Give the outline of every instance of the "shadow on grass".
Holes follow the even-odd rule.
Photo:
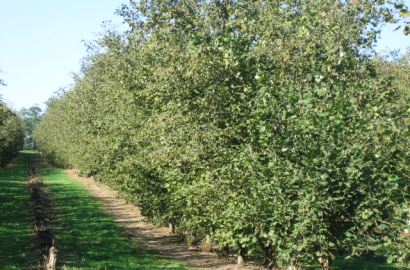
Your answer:
[[[342,258],[336,258],[332,264],[332,269],[335,270],[393,270],[404,269],[400,268],[394,266],[393,264],[389,264],[386,262],[374,261],[376,260],[362,258],[358,258],[350,260],[346,260]],[[322,268],[317,261],[306,267],[302,269],[308,270],[322,270]]]
[[[43,168],[39,170],[41,179],[49,185],[49,191],[52,195],[53,202],[58,216],[59,223],[57,229],[52,229],[56,237],[56,246],[60,251],[60,264],[65,265],[69,268],[94,269],[136,269],[186,269],[186,268],[173,262],[167,261],[157,253],[134,243],[122,235],[118,227],[111,218],[106,215],[101,209],[101,203],[93,198],[90,194],[77,180],[73,179],[62,173],[62,170],[53,168]]]
[[[0,258],[0,265],[1,269],[28,269],[30,248],[34,240],[34,238],[32,234],[28,193],[25,183],[28,179],[29,171],[25,164],[28,153],[20,153],[19,158],[15,160],[13,166],[4,168],[0,168],[0,243],[1,247]]]
[[[337,270],[343,270],[347,269],[352,270],[395,270],[400,269],[393,265],[386,262],[381,262],[373,261],[369,259],[365,259],[360,258],[353,260],[347,260],[339,259],[334,262],[334,269]]]

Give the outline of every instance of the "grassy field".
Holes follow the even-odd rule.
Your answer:
[[[59,251],[58,269],[106,270],[115,269],[188,269],[175,262],[167,260],[157,253],[134,243],[122,235],[119,229],[112,219],[102,212],[100,203],[92,198],[88,191],[83,188],[79,182],[63,174],[61,169],[51,168],[40,168],[39,173],[43,181],[48,184],[48,190],[53,201],[53,214],[55,218],[50,227],[56,239],[55,245]],[[40,156],[37,152],[23,151],[12,167],[0,169],[0,270],[24,270],[31,269],[40,262],[40,258],[36,258],[34,254],[39,254],[39,250],[36,250],[37,240],[33,232],[29,195],[26,183],[29,177],[29,163],[37,163]]]
[[[31,227],[30,211],[29,204],[29,198],[26,184],[29,174],[29,170],[24,163],[28,153],[21,153],[21,154],[12,167],[4,168],[0,168],[0,269],[20,269],[24,270],[28,269],[30,247],[33,245],[34,237]]]

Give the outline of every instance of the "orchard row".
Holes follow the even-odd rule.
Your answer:
[[[23,147],[25,134],[23,122],[16,112],[15,112],[8,107],[0,100],[0,167],[7,165],[13,158],[17,157],[18,153]],[[0,80],[0,85],[4,84],[2,80]]]
[[[47,113],[34,132],[34,137],[41,152],[57,165],[75,168],[119,190],[121,196],[140,207],[142,213],[154,223],[171,224],[194,236],[210,236],[219,246],[236,246],[242,259],[247,253],[262,252],[269,267],[277,265],[299,266],[310,259],[319,260],[324,269],[330,269],[331,262],[336,256],[353,257],[384,247],[391,261],[407,264],[410,256],[406,234],[409,198],[409,59],[405,57],[391,62],[373,56],[371,50],[377,36],[377,27],[394,16],[394,7],[379,6],[386,1],[366,0],[355,1],[329,0],[305,1],[285,0],[281,1],[154,0],[133,2],[117,11],[132,30],[123,34],[109,30],[98,43],[100,50],[87,58],[80,74],[75,76],[75,86],[48,101]],[[405,16],[405,7],[396,5]]]

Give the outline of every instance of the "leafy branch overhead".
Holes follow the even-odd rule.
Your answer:
[[[352,257],[386,246],[390,261],[409,265],[408,239],[403,233],[407,227],[409,194],[409,103],[408,57],[390,63],[371,54],[382,23],[398,9],[379,0],[256,1],[186,0],[153,0],[148,1],[132,1],[117,11],[133,29],[126,33],[109,32],[97,43],[104,49],[88,58],[72,89],[49,101],[47,112],[35,129],[33,136],[39,148],[52,161],[61,166],[78,168],[86,175],[93,176],[117,189],[124,198],[138,205],[147,219],[160,224],[170,223],[192,235],[209,236],[221,246],[229,245],[237,247],[242,258],[251,253],[262,252],[268,266],[298,266],[310,259],[319,261],[324,269],[330,269],[332,260],[335,256]]]
[[[409,21],[410,14],[409,7],[402,1],[386,1],[386,2],[390,8],[391,9],[388,9],[385,15],[385,20],[387,23],[400,24],[395,28],[394,32],[402,28],[403,32],[406,36],[410,35],[410,19]]]

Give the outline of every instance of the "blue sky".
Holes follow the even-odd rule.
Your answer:
[[[103,31],[102,22],[111,20],[113,24],[121,25],[122,18],[114,14],[116,9],[124,3],[129,3],[126,0],[12,0],[0,0],[0,68],[3,72],[0,76],[8,85],[0,88],[0,93],[5,101],[17,111],[23,107],[27,108],[36,104],[45,109],[44,103],[61,87],[65,87],[73,82],[69,73],[80,71],[80,61],[87,53],[82,40],[91,41],[97,39],[96,33]]]
[[[6,0],[0,0],[0,68],[3,72],[0,76],[8,85],[0,88],[0,95],[13,109],[18,110],[38,104],[42,109],[46,107],[44,103],[61,87],[65,87],[72,83],[70,72],[79,72],[81,59],[87,54],[82,40],[91,41],[97,39],[96,33],[103,32],[102,21],[111,21],[115,25],[121,25],[122,18],[114,14],[116,9],[124,3],[128,3],[127,0]],[[404,36],[401,30],[392,33],[392,27],[387,27],[383,32],[382,38],[378,43],[377,50],[392,49],[400,48],[403,53],[406,47],[410,46],[410,36]],[[410,7],[410,0],[405,0],[406,5]],[[123,25],[121,29],[125,29]]]

